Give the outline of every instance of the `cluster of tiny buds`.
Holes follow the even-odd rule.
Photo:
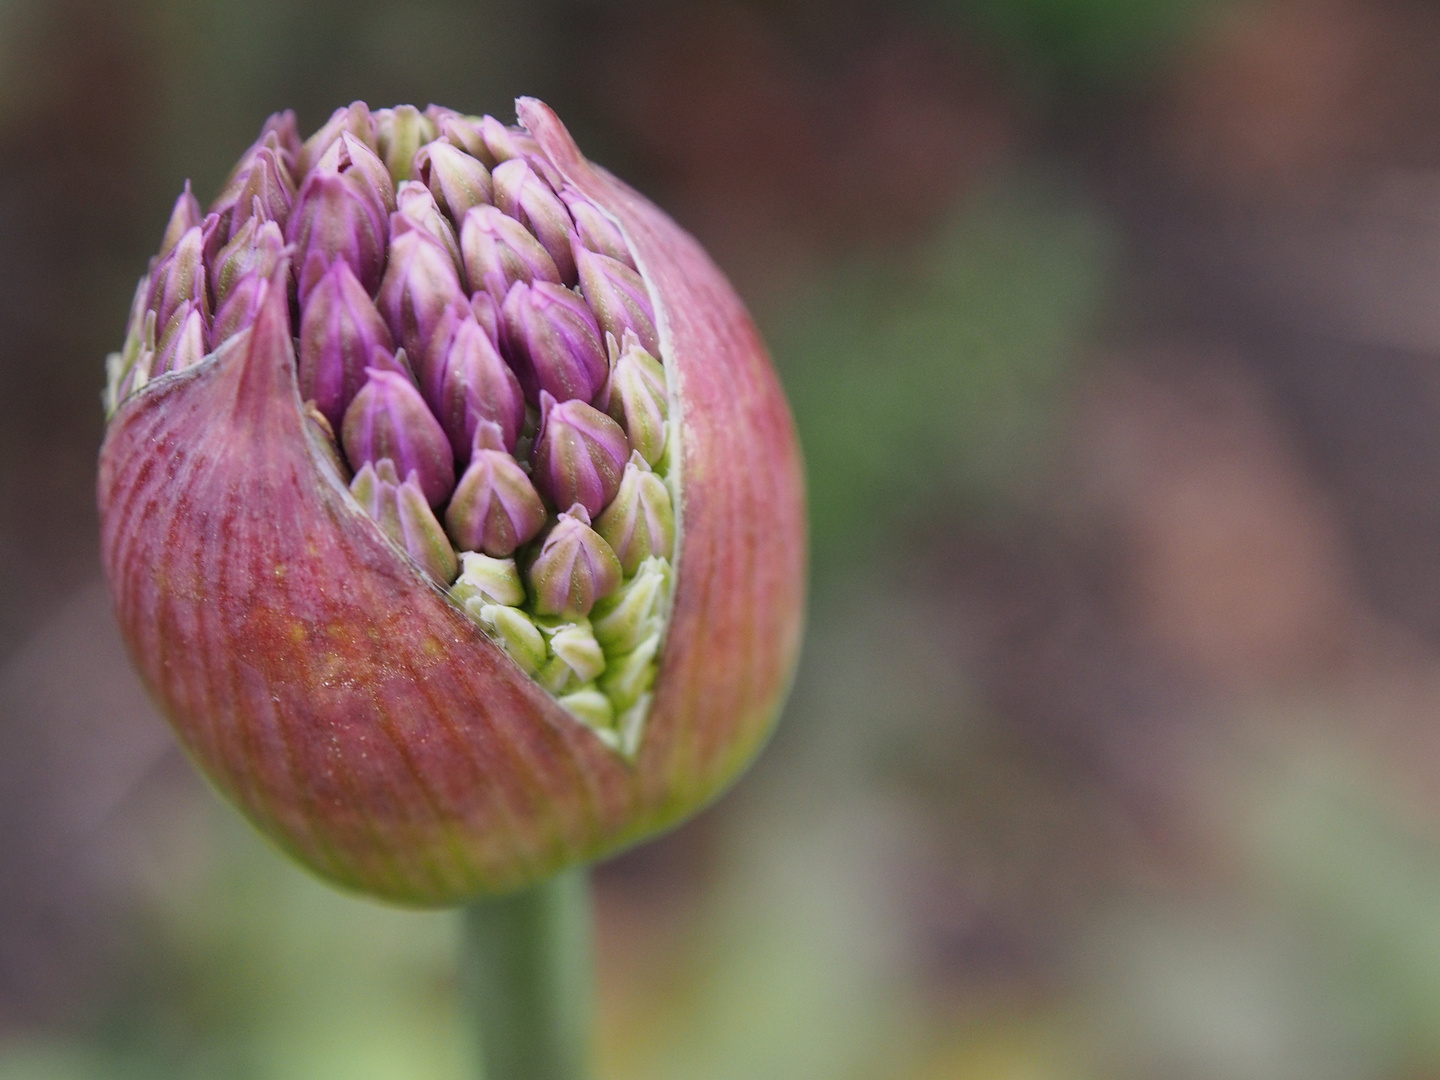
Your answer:
[[[437,107],[371,110],[359,102],[342,109],[303,143],[290,112],[271,117],[205,214],[186,184],[133,304],[124,349],[108,360],[107,410],[150,382],[243,343],[269,289],[287,289],[309,436],[380,528],[544,686],[616,747],[633,750],[646,711],[669,598],[675,533],[676,446],[652,300],[625,239],[607,216],[563,179],[526,131]]]

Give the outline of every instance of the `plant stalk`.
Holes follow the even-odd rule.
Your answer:
[[[588,870],[576,867],[518,894],[476,902],[465,908],[462,983],[465,1005],[477,1036],[481,1080],[588,1080],[589,1048],[593,1009],[592,910]]]

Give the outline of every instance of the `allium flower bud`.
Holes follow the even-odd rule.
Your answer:
[[[448,584],[455,579],[458,568],[457,558],[419,485],[416,473],[412,470],[403,482],[399,481],[393,461],[384,457],[374,464],[366,462],[351,482],[350,491],[357,501],[393,540],[430,576],[442,584]]]
[[[306,176],[287,224],[288,239],[295,246],[300,300],[305,303],[311,291],[336,261],[346,262],[367,292],[374,293],[380,285],[387,250],[388,216],[374,191],[353,168],[330,169],[322,165]]]
[[[564,283],[572,285],[577,282],[577,272],[571,248],[571,237],[574,225],[565,206],[547,182],[536,175],[527,160],[513,159],[497,165],[493,175],[494,203],[499,209],[524,225],[535,235],[555,263]]]
[[[594,860],[673,824],[720,793],[763,743],[783,698],[798,648],[805,570],[800,461],[787,410],[762,346],[739,300],[696,243],[635,192],[585,161],[551,111],[529,98],[518,103],[525,130],[440,109],[342,110],[302,145],[288,113],[269,120],[206,217],[182,194],[128,317],[123,347],[106,360],[107,430],[99,468],[102,556],[123,633],[143,678],[201,768],[258,826],[322,876],[408,904],[444,904],[521,888],[573,863]],[[592,266],[582,295],[568,288],[551,245],[563,234],[565,252]],[[463,273],[431,226],[457,220]],[[522,221],[475,199],[489,169],[494,189]],[[541,411],[522,409],[513,378]],[[455,484],[456,449],[470,462]]]
[[[596,601],[610,594],[620,585],[623,575],[619,561],[607,543],[591,527],[590,517],[583,506],[576,504],[560,515],[556,524],[547,536],[528,574],[538,612],[542,614],[582,617],[588,615]]]
[[[372,367],[366,369],[367,380],[346,410],[341,435],[341,442],[348,458],[355,465],[387,458],[393,461],[395,469],[408,477],[414,474],[431,507],[445,503],[455,485],[454,458],[447,437],[409,378],[399,372]]]
[[[427,372],[428,400],[450,439],[457,459],[467,461],[480,423],[491,422],[499,429],[502,450],[514,451],[525,417],[525,401],[517,378],[501,357],[487,331],[472,316],[461,321],[450,342],[446,355],[433,372]]]
[[[237,282],[249,273],[264,279],[270,278],[286,254],[286,246],[279,224],[252,216],[230,242],[209,260],[209,277],[217,313]]]
[[[672,499],[666,483],[651,470],[644,458],[636,450],[626,466],[617,495],[596,521],[596,529],[615,552],[626,575],[634,575],[643,561],[654,556],[667,560],[672,557],[675,531]]]
[[[631,252],[619,230],[595,205],[567,183],[559,189],[558,195],[569,211],[575,226],[575,239],[587,250],[615,259],[632,269],[636,269]]]
[[[377,305],[395,337],[410,356],[423,357],[429,350],[431,339],[450,305],[466,306],[469,297],[462,291],[455,264],[441,242],[422,229],[414,227],[407,218],[397,213],[391,217],[391,241],[387,265],[377,298]]]
[[[471,208],[492,203],[493,183],[490,173],[483,163],[447,141],[437,140],[422,146],[416,156],[414,170],[416,177],[427,186],[437,204],[444,208],[457,227]]]
[[[443,216],[435,198],[423,183],[416,181],[404,181],[399,186],[396,193],[397,213],[416,227],[421,228],[439,241],[450,255],[458,273],[462,267],[458,242],[453,228],[448,219]]]
[[[590,252],[577,244],[574,248],[581,289],[586,301],[595,314],[602,332],[613,335],[617,341],[623,341],[627,333],[635,336],[643,347],[652,354],[659,351],[658,336],[647,288],[638,273],[619,260]]]
[[[505,451],[498,424],[481,422],[469,463],[454,492],[445,516],[446,528],[458,549],[506,558],[538,534],[546,523],[546,509],[530,480],[515,460]]]
[[[549,393],[542,391],[540,428],[536,440],[534,455],[534,474],[537,487],[557,507],[577,503],[596,516],[617,494],[630,450],[624,431],[608,416],[582,401],[557,402]]]
[[[501,339],[507,359],[511,362],[531,404],[539,405],[541,393],[548,393],[562,401],[574,399],[590,402],[605,384],[608,363],[594,314],[581,298],[561,285],[538,281],[529,287],[523,281],[513,284],[503,302]]]
[[[518,280],[528,284],[538,281],[560,283],[559,272],[550,256],[525,227],[493,206],[480,206],[468,211],[462,222],[460,239],[463,262],[470,288],[475,291],[487,290],[497,303],[503,301],[511,286]]]
[[[394,353],[393,338],[368,293],[345,260],[337,260],[315,286],[304,305],[300,321],[298,383],[302,398],[312,400],[334,428],[339,429],[349,405],[365,381],[365,368],[384,365],[383,358],[377,365],[377,354],[387,357]]]

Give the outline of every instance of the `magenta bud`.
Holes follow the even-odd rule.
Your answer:
[[[286,222],[295,194],[295,185],[279,151],[267,144],[259,149],[247,167],[222,194],[212,209],[226,221],[225,239],[233,239],[252,216],[258,216],[265,220]]]
[[[583,295],[596,316],[602,332],[611,334],[619,341],[623,341],[627,332],[632,332],[646,350],[654,354],[660,351],[652,304],[647,287],[636,271],[616,259],[589,251],[577,243],[574,250]]]
[[[423,357],[447,308],[453,304],[467,305],[469,299],[462,290],[454,262],[442,244],[424,230],[411,227],[409,220],[398,214],[391,218],[392,231],[389,256],[376,303],[396,339],[412,357]]]
[[[206,354],[205,341],[205,324],[203,314],[194,301],[187,300],[180,305],[162,334],[151,367],[151,378],[172,370],[182,370],[198,362]]]
[[[341,437],[342,445],[353,467],[387,458],[394,462],[396,470],[408,476],[413,472],[430,506],[439,506],[449,495],[455,485],[454,458],[448,439],[410,379],[400,372],[371,367],[366,369],[367,380],[354,397],[344,416]]]
[[[472,291],[489,290],[498,304],[503,301],[511,286],[518,280],[530,284],[540,280],[560,284],[560,274],[552,258],[536,238],[520,223],[493,206],[479,206],[469,210],[462,221],[460,241],[463,263]]]
[[[151,288],[148,307],[156,313],[156,321],[162,332],[182,303],[193,300],[208,316],[208,295],[204,257],[204,238],[201,226],[191,226],[185,232],[172,250],[157,261],[151,273]]]
[[[536,611],[542,614],[583,617],[588,615],[596,602],[614,592],[622,582],[622,569],[618,559],[604,539],[592,529],[590,516],[582,505],[575,505],[559,516],[557,523],[547,536],[528,573]]]
[[[570,243],[574,225],[564,205],[549,184],[538,176],[527,160],[513,159],[497,165],[493,175],[495,205],[505,213],[519,221],[533,233],[553,260],[563,282],[572,285],[577,282],[576,269]]]
[[[499,305],[495,298],[487,291],[482,290],[475,292],[471,299],[472,314],[488,334],[492,342],[498,345],[501,320]]]
[[[235,336],[254,323],[265,295],[268,278],[258,273],[250,273],[240,278],[230,289],[214,318],[209,337],[215,347]]]
[[[385,165],[369,145],[346,131],[334,142],[317,163],[315,167],[349,175],[369,192],[375,202],[383,207],[387,215],[396,209],[395,183]]]
[[[499,425],[481,420],[469,464],[456,487],[445,515],[446,528],[458,550],[483,552],[494,557],[508,557],[539,533],[546,521],[546,509],[529,479],[516,461],[505,451]]]
[[[637,268],[628,245],[617,227],[588,199],[583,196],[572,186],[566,184],[558,190],[559,197],[568,210],[575,225],[575,238],[582,246],[591,251],[620,261],[633,270]]]
[[[159,254],[162,257],[170,252],[189,229],[201,226],[203,222],[203,215],[199,205],[192,192],[190,182],[187,178],[182,192],[176,201],[162,238]]]
[[[592,515],[596,515],[616,496],[631,449],[623,431],[613,419],[579,399],[561,402],[541,391],[541,419],[534,452],[534,479],[539,490],[557,507],[579,503]]]
[[[524,157],[540,153],[539,145],[530,134],[518,128],[505,125],[490,115],[486,115],[481,118],[479,125],[480,134],[489,152],[497,163],[502,163],[507,160]]]
[[[447,141],[437,140],[422,146],[416,156],[414,171],[418,179],[428,187],[436,203],[445,209],[457,229],[470,208],[491,203],[493,198],[493,181],[486,166],[468,153]]]
[[[249,273],[268,279],[286,255],[284,238],[278,223],[252,216],[230,242],[209,260],[209,278],[217,309],[221,307],[236,283]]]
[[[373,365],[376,352],[390,356],[395,348],[390,331],[369,295],[347,262],[339,259],[315,285],[303,307],[300,324],[298,381],[302,398],[314,401],[318,409],[337,430],[343,423],[347,408],[365,381],[365,368]]]
[[[297,157],[297,174],[302,178],[314,168],[327,151],[347,133],[373,152],[376,146],[374,127],[369,109],[364,102],[356,101],[347,106],[335,110],[328,121],[305,142]]]
[[[306,176],[287,225],[287,238],[295,245],[299,300],[304,305],[311,291],[337,259],[347,263],[366,290],[372,293],[379,287],[386,258],[388,219],[376,195],[353,170],[337,171],[321,165]]]
[[[577,399],[587,402],[593,400],[606,381],[608,366],[600,332],[592,313],[581,298],[561,285],[537,281],[532,287],[517,281],[508,292],[502,307],[502,346],[532,404],[538,404],[543,391],[562,401]]]
[[[517,378],[503,360],[486,330],[472,317],[461,322],[451,340],[446,356],[430,375],[432,389],[428,399],[447,434],[458,460],[468,461],[478,426],[485,421],[495,425],[500,433],[501,450],[514,450],[524,421],[525,400]]]
[[[389,458],[363,465],[350,484],[351,493],[388,536],[428,575],[444,586],[453,582],[459,570],[457,557],[421,489],[415,472],[411,472],[403,482],[399,481],[393,462]]]
[[[397,190],[397,214],[413,226],[422,229],[440,242],[451,256],[458,274],[462,266],[459,248],[454,229],[441,211],[429,189],[420,181],[402,181]],[[392,222],[392,241],[395,227]]]
[[[298,132],[297,120],[294,111],[287,109],[270,115],[263,124],[258,141],[275,149],[289,172],[293,177],[302,147]]]

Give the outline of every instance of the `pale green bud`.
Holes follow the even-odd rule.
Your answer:
[[[630,652],[613,659],[599,679],[599,685],[619,708],[627,708],[639,700],[641,694],[650,689],[656,674],[655,660],[660,644],[660,634],[657,632],[648,637],[636,648]]]
[[[597,604],[592,613],[591,625],[597,640],[612,653],[627,653],[661,628],[668,589],[669,565],[664,559],[653,557],[642,562],[634,577],[623,585],[616,593]]]
[[[484,603],[517,607],[524,602],[525,594],[518,567],[514,559],[491,557],[477,552],[463,552],[461,556],[461,573],[451,592],[452,597],[463,606],[473,598],[480,598]]]

